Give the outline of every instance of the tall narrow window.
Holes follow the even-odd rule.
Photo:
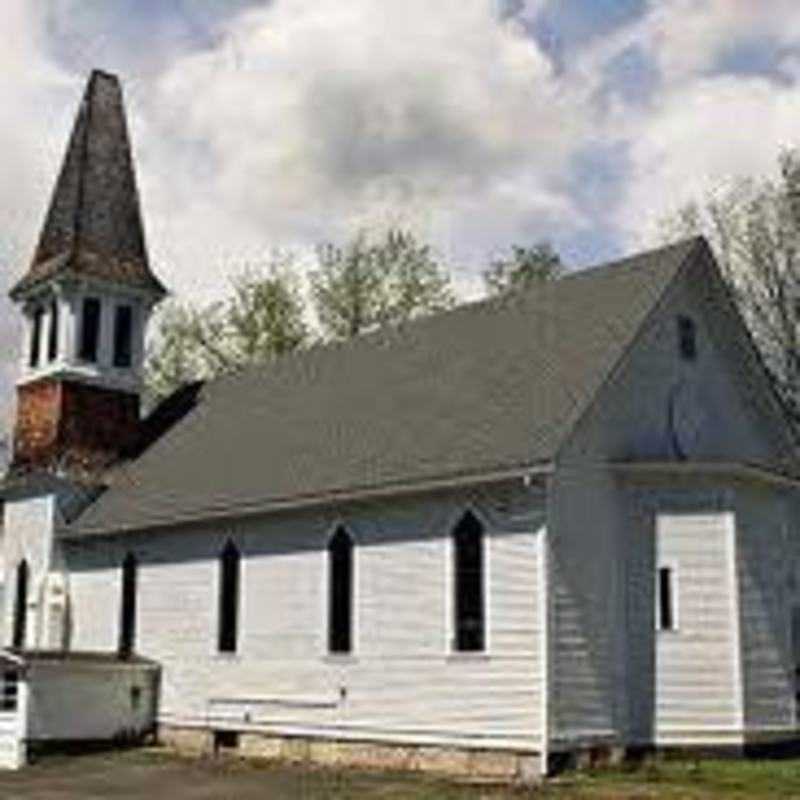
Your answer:
[[[79,355],[82,360],[96,363],[98,356],[98,349],[100,328],[101,308],[100,300],[96,298],[85,298],[83,302],[82,311],[81,337]]]
[[[138,566],[135,554],[129,553],[124,559],[122,567],[121,598],[120,628],[119,641],[119,651],[121,655],[129,655],[134,652],[136,635],[137,570]]]
[[[44,315],[44,310],[40,307],[36,307],[33,313],[32,320],[29,359],[29,366],[34,369],[39,363],[41,343],[42,326]]]
[[[689,316],[679,316],[677,321],[678,329],[679,350],[681,358],[688,361],[694,361],[697,356],[696,327],[694,322]]]
[[[350,653],[352,648],[353,569],[353,540],[344,528],[340,527],[331,538],[328,545],[329,579],[329,615],[328,646],[330,653]]]
[[[657,590],[658,594],[657,609],[657,621],[658,629],[664,631],[676,630],[674,571],[672,567],[660,567],[658,571],[658,583]]]
[[[454,547],[454,564],[455,650],[466,652],[484,651],[485,647],[484,549],[484,537],[482,525],[472,513],[468,512],[460,521],[453,533]]]
[[[16,575],[16,592],[13,625],[13,634],[12,643],[13,647],[21,649],[25,647],[26,635],[27,609],[28,579],[28,566],[27,561],[23,559],[17,566]]]
[[[56,298],[51,302],[50,309],[50,322],[48,336],[48,361],[53,362],[58,355],[59,333],[59,306]]]
[[[116,307],[114,326],[114,366],[122,368],[130,367],[132,362],[132,307],[128,305],[121,305]]]
[[[218,648],[219,652],[237,652],[240,567],[240,555],[239,551],[233,542],[229,541],[224,548],[220,557],[219,611]]]

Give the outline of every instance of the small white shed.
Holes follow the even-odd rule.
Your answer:
[[[116,654],[96,653],[73,653],[52,651],[22,652],[0,649],[0,768],[17,769],[26,764],[30,750],[83,743],[90,744],[140,741],[155,733],[160,671],[156,663],[136,656],[122,657]]]

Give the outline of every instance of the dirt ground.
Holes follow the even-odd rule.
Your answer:
[[[77,798],[84,800],[227,800],[285,800],[306,800],[350,798],[391,800],[427,798],[445,798],[449,800],[470,800],[474,798],[514,796],[496,788],[460,786],[415,776],[390,776],[249,763],[236,761],[198,761],[176,758],[162,752],[149,750],[130,751],[76,756],[49,755],[18,772],[0,772],[0,800],[63,800]]]
[[[152,749],[77,756],[49,756],[18,772],[0,772],[0,800],[250,800],[517,800],[524,797],[539,800],[747,800],[786,800],[800,797],[800,760],[770,761],[747,760],[713,761],[676,760],[592,773],[565,773],[542,787],[531,789],[484,785],[466,785],[415,775],[370,774],[228,760],[182,760],[163,750]]]

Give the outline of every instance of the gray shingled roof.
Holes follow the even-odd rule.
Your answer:
[[[522,467],[551,460],[681,266],[703,244],[695,239],[499,298],[472,304],[395,329],[281,358],[272,365],[216,381],[203,388],[195,408],[145,452],[115,475],[114,485],[76,522],[75,529],[84,533],[144,528],[236,509],[384,487]]]
[[[158,295],[166,294],[164,287],[150,269],[147,256],[136,183],[120,84],[116,76],[94,70],[89,80],[75,123],[34,257],[27,273],[12,289],[11,297],[19,297],[44,281],[57,277],[87,277],[146,290]]]

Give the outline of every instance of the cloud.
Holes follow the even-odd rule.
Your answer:
[[[262,245],[307,243],[342,234],[374,218],[399,217],[461,255],[477,252],[523,226],[544,233],[573,211],[560,183],[560,173],[584,131],[585,118],[562,91],[550,61],[516,19],[531,8],[511,5],[501,15],[489,0],[447,0],[434,4],[421,0],[379,5],[369,0],[334,2],[279,0],[269,6],[240,15],[225,28],[222,45],[177,59],[142,100],[136,111],[143,127],[141,162],[146,197],[157,235],[150,238],[157,256],[174,266],[179,287],[188,291],[217,276],[199,276],[201,260],[218,266],[234,233],[242,252],[256,252]]]
[[[0,11],[0,26],[3,32],[4,45],[0,50],[0,105],[4,110],[3,124],[0,128],[0,236],[0,435],[5,426],[10,410],[13,381],[16,374],[17,348],[19,338],[18,315],[6,298],[7,289],[22,272],[32,251],[32,243],[50,193],[53,175],[63,144],[55,134],[65,122],[64,99],[72,93],[71,80],[42,53],[38,30],[39,19],[34,6],[24,0],[5,0]]]
[[[106,4],[71,0],[7,0],[0,12],[4,47],[0,49],[0,99],[6,114],[0,133],[0,290],[4,290],[30,257],[86,76],[93,65],[114,69],[123,76],[152,262],[180,298],[211,299],[225,290],[227,276],[248,262],[260,261],[272,246],[310,247],[320,240],[345,237],[361,225],[395,222],[412,226],[455,264],[461,286],[473,291],[478,267],[500,247],[552,237],[573,263],[581,264],[634,247],[651,236],[654,219],[732,175],[769,173],[781,146],[794,143],[800,75],[800,19],[795,0],[774,0],[767,15],[753,0],[602,0],[407,0],[398,4],[369,0],[123,0]],[[8,397],[17,347],[16,314],[0,305],[0,397]]]

